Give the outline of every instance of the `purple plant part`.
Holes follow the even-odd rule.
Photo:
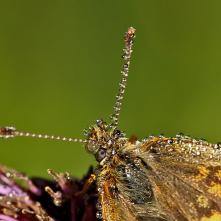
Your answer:
[[[4,215],[0,215],[0,219],[6,221],[16,221],[18,220],[11,217]]]
[[[95,184],[91,186],[87,192],[81,192],[85,182],[91,172],[92,168],[90,168],[87,175],[81,180],[78,180],[70,177],[68,173],[58,173],[52,170],[48,170],[49,175],[53,177],[55,181],[39,178],[29,178],[23,174],[4,166],[0,166],[0,220],[7,221],[90,221],[96,221],[96,211],[97,193]]]

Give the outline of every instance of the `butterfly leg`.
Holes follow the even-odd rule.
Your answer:
[[[82,190],[77,193],[76,192],[76,196],[80,196],[85,194],[88,190],[92,184],[93,184],[96,179],[96,175],[95,174],[91,174],[89,178],[88,178],[84,184],[83,188],[82,189]]]

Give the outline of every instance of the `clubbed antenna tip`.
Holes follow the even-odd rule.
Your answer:
[[[13,137],[16,136],[16,129],[13,127],[4,127],[0,128],[0,137],[7,138]]]
[[[129,27],[127,32],[125,34],[124,38],[125,46],[123,50],[123,54],[122,56],[123,60],[123,64],[121,72],[122,76],[121,80],[119,84],[119,89],[118,93],[116,97],[116,101],[114,107],[114,111],[112,115],[111,116],[112,121],[111,126],[117,127],[119,122],[119,117],[121,109],[122,104],[122,100],[123,100],[127,82],[129,70],[130,63],[132,51],[133,43],[133,41],[135,37],[135,33],[136,29],[132,27]]]
[[[40,138],[52,140],[63,141],[74,142],[85,143],[86,141],[86,140],[75,138],[70,138],[59,136],[50,135],[44,134],[38,134],[34,133],[26,132],[17,131],[16,128],[12,127],[3,127],[1,128],[0,129],[0,137],[5,138],[12,138],[17,136],[24,137]]]

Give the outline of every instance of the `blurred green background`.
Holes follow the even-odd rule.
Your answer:
[[[0,92],[1,96],[0,111],[0,125],[15,125],[19,130],[79,137],[83,137],[83,129],[91,125],[98,118],[107,119],[112,110],[120,78],[121,57],[123,44],[123,35],[129,26],[134,26],[137,30],[137,36],[131,66],[129,79],[120,122],[120,126],[128,135],[135,134],[140,138],[153,134],[163,133],[168,136],[173,136],[180,131],[195,137],[202,137],[214,142],[221,140],[221,12],[221,1],[192,0],[182,1],[173,0],[107,1],[95,0],[76,1],[72,0],[34,1],[27,0],[17,1],[8,0],[0,2]],[[79,177],[86,173],[88,166],[95,163],[94,158],[87,153],[81,144],[67,143],[39,140],[28,138],[18,138],[0,141],[0,162],[32,175],[46,176],[46,168],[53,168],[59,171],[68,171],[75,176]]]

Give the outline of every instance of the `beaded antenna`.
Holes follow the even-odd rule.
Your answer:
[[[206,141],[194,139],[180,134],[174,137],[152,136],[139,141],[135,136],[128,138],[118,128],[121,107],[126,87],[135,32],[131,26],[125,34],[124,41],[122,76],[111,119],[108,124],[102,120],[97,120],[95,125],[86,130],[85,139],[70,138],[21,132],[12,127],[1,127],[0,136],[6,138],[21,136],[84,143],[87,150],[95,156],[98,164],[96,168],[90,172],[81,186],[73,185],[73,181],[67,173],[61,174],[48,170],[49,174],[57,181],[59,189],[45,182],[41,183],[40,188],[38,183],[13,171],[2,169],[0,181],[11,189],[16,188],[21,190],[20,186],[13,181],[12,177],[22,178],[28,182],[28,189],[24,193],[26,200],[17,193],[13,195],[12,192],[4,192],[0,184],[0,192],[2,199],[0,197],[0,219],[8,221],[23,220],[27,221],[38,220],[48,221],[53,220],[61,221],[90,220],[100,219],[104,221],[214,221],[221,220],[221,148],[219,144],[211,144]],[[53,206],[58,208],[61,214],[51,211],[47,204],[39,204],[45,192],[53,198]],[[96,196],[92,204],[85,200],[89,196]],[[95,200],[97,210],[95,219],[94,206]],[[81,202],[80,206],[75,202]]]

